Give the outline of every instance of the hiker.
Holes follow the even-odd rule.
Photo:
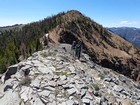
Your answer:
[[[75,57],[75,51],[76,45],[76,41],[73,41],[72,44],[71,49],[73,57]]]
[[[83,42],[79,41],[78,42],[76,45],[76,50],[75,48],[76,53],[75,51],[76,54],[75,54],[78,59],[80,59],[82,48],[82,43]]]

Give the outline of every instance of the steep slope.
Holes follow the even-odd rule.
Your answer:
[[[140,29],[139,28],[127,27],[118,27],[116,28],[106,28],[109,30],[115,33],[115,34],[119,34],[120,35],[126,39],[134,44],[134,45],[139,46],[140,46]]]
[[[97,63],[105,67],[111,68],[125,75],[133,78],[134,79],[139,81],[140,79],[140,73],[138,68],[140,63],[140,58],[139,49],[135,48],[132,44],[125,40],[121,37],[116,35],[113,33],[108,31],[100,25],[93,21],[89,18],[81,14],[80,12],[76,11],[69,11],[61,17],[64,21],[60,24],[55,28],[49,32],[49,37],[53,43],[69,43],[71,44],[73,40],[80,40],[83,42],[85,51],[92,57],[91,59]]]
[[[19,63],[8,68],[5,74],[2,75],[0,83],[0,104],[3,105],[140,105],[140,86],[124,76],[112,71],[112,70],[102,67],[90,61],[90,57],[86,54],[82,53],[81,60],[74,59],[71,55],[71,51],[70,50],[71,46],[67,44],[62,44],[58,46],[50,46],[50,48],[40,51],[35,53],[25,61]]]
[[[5,71],[8,66],[16,63],[24,59],[29,56],[34,52],[42,49],[43,47],[41,44],[40,39],[44,34],[49,33],[49,41],[56,44],[63,43],[67,43],[71,44],[73,40],[79,40],[83,41],[84,47],[84,51],[91,56],[91,59],[95,62],[105,67],[111,68],[116,71],[132,78],[135,80],[139,81],[140,79],[140,73],[139,69],[140,59],[139,49],[135,48],[132,44],[124,40],[123,38],[119,37],[108,31],[100,25],[93,21],[89,18],[80,13],[80,12],[72,10],[65,13],[63,12],[58,14],[51,17],[45,18],[44,20],[28,24],[22,27],[22,29],[18,31],[17,30],[13,30],[5,31],[0,34],[0,73]],[[21,59],[18,58],[23,58]]]

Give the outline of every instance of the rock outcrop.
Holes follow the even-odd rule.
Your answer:
[[[98,65],[91,61],[89,55],[82,53],[80,60],[73,58],[70,50],[71,46],[67,44],[62,44],[58,46],[52,46],[46,49],[35,53],[25,61],[20,62],[17,64],[9,67],[6,73],[2,75],[0,83],[0,104],[3,105],[130,105],[140,105],[140,86],[136,83],[124,76],[110,69],[104,68]]]

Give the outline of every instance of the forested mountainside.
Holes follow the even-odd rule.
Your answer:
[[[39,40],[44,34],[49,33],[49,41],[52,43],[56,44],[63,43],[67,43],[71,44],[73,40],[77,40],[75,41],[81,40],[83,43],[85,52],[90,55],[92,60],[96,63],[99,64],[104,67],[111,68],[116,71],[127,76],[132,78],[135,80],[139,81],[140,79],[140,73],[139,69],[140,63],[140,50],[127,41],[125,40],[121,37],[107,30],[103,27],[94,21],[84,15],[78,11],[73,10],[65,13],[63,12],[53,16],[40,21],[28,24],[22,27],[22,29],[17,30],[13,30],[1,32],[0,45],[0,64],[1,72],[5,71],[6,67],[17,62],[18,62],[20,57],[26,58],[34,52],[43,48]]]
[[[0,73],[1,73],[5,72],[6,68],[11,65],[16,63],[19,62],[19,57],[22,56],[24,58],[28,57],[30,55],[34,52],[39,50],[42,49],[42,45],[40,44],[39,39],[41,37],[50,30],[51,30],[59,24],[61,23],[61,21],[60,17],[65,14],[63,13],[59,13],[59,14],[49,17],[45,18],[44,20],[27,24],[21,27],[22,26],[17,27],[13,26],[14,27],[1,27],[0,30]]]
[[[126,39],[130,42],[132,42],[134,45],[139,46],[140,46],[140,28],[128,27],[114,27],[110,28],[106,28],[109,30],[115,33],[116,34],[120,35]]]

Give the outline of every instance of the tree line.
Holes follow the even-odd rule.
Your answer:
[[[40,21],[31,23],[25,25],[21,28],[17,28],[17,27],[13,29],[0,30],[0,73],[4,73],[6,71],[7,67],[14,64],[19,62],[20,60],[18,59],[22,56],[24,59],[30,56],[32,53],[42,49],[42,46],[39,40],[45,33],[47,33],[58,25],[62,23],[63,19],[64,18],[60,18],[66,13],[62,12],[58,14],[50,17],[48,17]]]

